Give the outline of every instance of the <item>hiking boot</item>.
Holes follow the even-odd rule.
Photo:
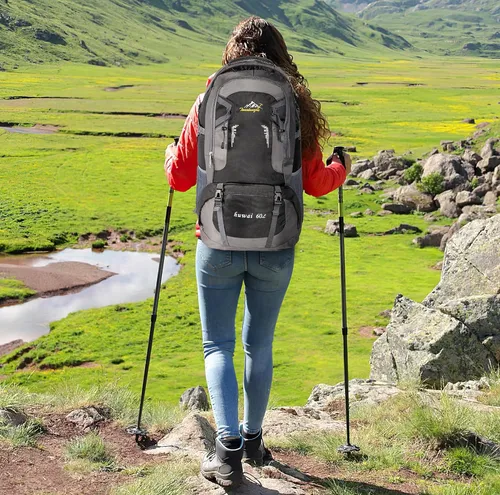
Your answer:
[[[234,448],[224,445],[220,439],[216,437],[215,447],[205,455],[201,464],[201,473],[205,478],[218,484],[223,487],[237,487],[242,482],[243,474],[243,470],[241,461],[243,452],[243,439],[239,440],[239,448]],[[232,442],[227,442],[229,446]]]
[[[256,466],[262,466],[265,460],[270,460],[272,457],[269,451],[265,447],[262,438],[262,428],[258,434],[247,434],[241,424],[240,431],[244,441],[243,454],[243,460],[248,462]]]

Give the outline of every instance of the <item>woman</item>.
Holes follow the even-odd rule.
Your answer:
[[[237,486],[242,480],[242,459],[261,465],[266,452],[262,439],[262,424],[269,397],[272,379],[272,342],[277,319],[292,273],[294,258],[294,248],[268,252],[246,251],[225,251],[209,248],[199,239],[196,256],[196,271],[205,363],[206,377],[217,429],[217,435],[214,451],[206,455],[202,462],[201,471],[204,476],[224,486]],[[320,103],[312,98],[306,82],[287,50],[283,37],[273,25],[258,17],[249,17],[235,28],[223,54],[223,65],[243,56],[266,57],[285,71],[297,95],[300,109],[303,183],[305,192],[316,197],[326,194],[341,186],[351,166],[350,156],[346,155],[346,168],[336,156],[327,167],[323,162],[320,142],[327,139],[330,134],[327,122],[320,110]],[[203,95],[199,95],[188,116],[177,145],[170,145],[166,151],[165,170],[169,183],[176,190],[184,192],[196,184],[198,111]],[[242,338],[245,355],[244,388],[244,417],[241,425],[238,418],[238,388],[233,362],[235,339],[235,316],[241,288],[245,284],[245,308]]]

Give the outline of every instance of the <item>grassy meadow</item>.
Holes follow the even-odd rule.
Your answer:
[[[8,253],[59,248],[73,244],[81,234],[109,229],[132,231],[146,237],[161,232],[168,190],[163,173],[163,149],[182,128],[183,119],[171,114],[187,114],[197,94],[204,89],[206,77],[216,70],[220,54],[214,52],[212,61],[180,58],[163,65],[111,68],[72,64],[21,67],[14,72],[0,72],[0,126],[46,124],[60,129],[54,134],[19,134],[0,129],[0,250]],[[410,150],[415,158],[438,145],[440,140],[466,138],[476,127],[460,122],[465,118],[493,122],[497,112],[499,76],[496,61],[475,59],[403,58],[354,58],[346,62],[342,57],[296,54],[296,60],[329,119],[334,136],[330,143],[357,147],[356,157],[371,157],[380,149],[394,148],[399,154]],[[336,193],[322,198],[307,198],[303,235],[297,249],[295,273],[276,330],[272,404],[303,404],[315,384],[342,382],[342,356],[338,240],[321,232],[328,219],[336,218]],[[51,333],[0,360],[6,381],[21,384],[31,390],[44,391],[69,380],[85,386],[117,379],[137,392],[141,384],[152,300],[75,313],[51,325]],[[422,215],[350,218],[350,212],[380,209],[382,191],[372,195],[360,195],[356,188],[345,193],[348,222],[357,225],[360,237],[346,240],[347,257],[350,363],[351,377],[368,377],[372,339],[360,336],[360,327],[383,325],[388,321],[378,313],[389,308],[398,292],[419,301],[437,284],[440,273],[432,267],[443,258],[441,251],[431,248],[420,250],[412,245],[413,235],[382,236],[377,235],[404,222],[426,229],[429,225]],[[167,282],[161,298],[147,395],[174,404],[186,388],[205,383],[194,275],[194,191],[175,194],[170,239],[180,242],[184,255],[180,274]],[[242,377],[242,349],[237,345],[236,362],[238,376]],[[169,114],[166,118],[136,114]]]

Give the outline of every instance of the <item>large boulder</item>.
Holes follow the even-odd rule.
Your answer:
[[[457,194],[452,191],[445,191],[435,197],[435,202],[439,205],[440,213],[444,216],[451,218],[458,218],[461,212],[455,201]]]
[[[440,282],[421,304],[401,296],[397,297],[391,313],[391,320],[384,334],[374,343],[371,359],[371,374],[369,378],[392,382],[407,378],[418,377],[431,386],[439,386],[448,382],[465,381],[483,376],[500,365],[500,214],[487,219],[472,221],[461,228],[458,221],[449,231],[456,231],[447,244]]]
[[[483,174],[494,171],[496,167],[500,166],[500,156],[498,155],[494,155],[487,158],[482,159],[477,165],[478,169],[482,171],[480,172]]]
[[[497,138],[489,138],[485,143],[482,148],[480,154],[482,158],[482,159],[486,159],[492,156],[500,154],[495,148],[495,145],[498,143],[499,139]]]
[[[474,176],[474,167],[459,156],[440,153],[430,156],[423,164],[423,169],[422,178],[435,173],[442,175],[444,179],[443,185],[445,190],[453,190],[458,191],[467,189],[468,183]]]
[[[408,167],[402,157],[395,156],[394,150],[381,150],[373,159],[377,172],[385,172],[391,170],[395,171],[399,170],[403,170]]]
[[[471,149],[470,148],[465,150],[462,156],[463,159],[471,164],[471,165],[476,166],[478,162],[483,158]]]
[[[398,394],[402,391],[390,383],[384,382],[380,382],[373,380],[353,379],[349,381],[349,398],[351,409],[366,406],[375,406],[384,402],[393,396]],[[345,392],[344,383],[342,382],[335,385],[318,384],[314,387],[306,403],[306,407],[331,414],[338,411],[342,412],[345,407]]]
[[[352,166],[350,175],[354,177],[360,176],[359,175],[359,174],[369,169],[375,168],[374,167],[374,163],[370,160],[367,159],[363,160],[359,160],[355,162]]]
[[[407,206],[414,210],[425,212],[435,211],[437,208],[432,196],[432,195],[419,191],[414,184],[403,186],[397,189],[394,193],[394,201]]]
[[[424,304],[429,307],[436,307],[453,300],[474,296],[497,295],[500,290],[500,215],[496,215],[486,220],[475,220],[461,228],[448,242],[446,247],[441,280],[434,290],[424,299]]]
[[[396,299],[391,315],[391,320],[385,333],[374,343],[370,360],[371,368],[370,379],[393,382],[418,377],[428,386],[438,388],[449,382],[463,381],[483,376],[486,370],[491,370],[494,358],[472,331],[460,321],[438,310],[430,308],[399,295]]]

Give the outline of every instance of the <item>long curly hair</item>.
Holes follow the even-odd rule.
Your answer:
[[[285,71],[298,97],[300,112],[302,147],[304,151],[313,151],[317,144],[321,145],[330,138],[330,132],[327,120],[321,110],[321,103],[317,100],[313,99],[306,79],[300,73],[297,66],[293,61],[293,57],[289,53],[283,37],[276,27],[260,17],[252,16],[239,23],[234,29],[224,51],[222,61],[224,65],[232,60],[246,56],[255,56],[269,59]]]

